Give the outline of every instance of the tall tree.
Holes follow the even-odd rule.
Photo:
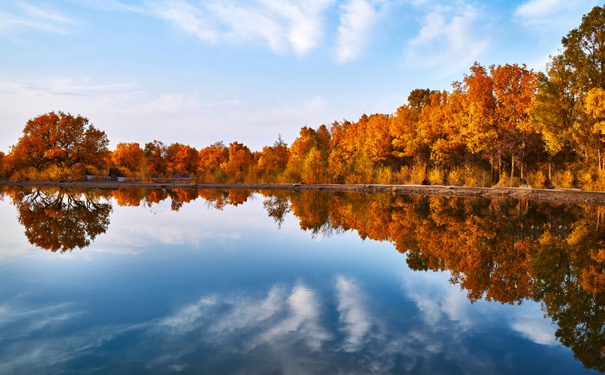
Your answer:
[[[53,163],[61,169],[70,168],[79,163],[100,167],[104,167],[110,154],[107,147],[109,140],[104,132],[95,128],[86,117],[76,116],[59,111],[58,113],[52,112],[42,115],[28,121],[23,131],[23,135],[11,151],[19,164],[32,167],[41,170]]]
[[[556,69],[551,75],[557,75],[567,88],[566,96],[572,96],[574,105],[572,117],[574,122],[572,136],[578,150],[586,156],[597,156],[598,165],[602,168],[602,151],[605,145],[600,138],[595,138],[595,124],[599,121],[589,114],[586,109],[586,95],[593,89],[605,89],[605,7],[596,6],[587,14],[583,16],[582,21],[579,27],[570,31],[562,40],[563,48],[561,54],[554,59]]]

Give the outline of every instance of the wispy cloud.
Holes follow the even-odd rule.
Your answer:
[[[479,20],[483,18],[478,9],[470,4],[459,0],[455,5],[443,5],[424,7],[424,3],[415,4],[426,12],[422,20],[422,27],[417,35],[409,43],[407,53],[407,62],[416,66],[431,67],[437,68],[445,75],[467,68],[487,50],[489,43],[486,36],[481,36]]]
[[[598,5],[598,1],[592,0],[578,0],[574,1],[558,0],[530,0],[523,3],[516,8],[515,14],[522,22],[528,26],[544,30],[548,30],[565,32],[576,24],[582,14],[583,10],[593,6]]]
[[[165,2],[145,2],[147,13],[165,21],[177,28],[196,37],[205,42],[212,43],[224,42],[238,44],[253,42],[265,42],[274,53],[285,53],[291,51],[299,56],[306,54],[320,43],[324,32],[322,19],[323,13],[329,6],[333,4],[335,0],[312,0],[305,2],[292,1],[260,0],[251,2],[227,1],[211,1],[204,4],[197,5],[181,0],[172,0]]]
[[[25,3],[18,3],[12,12],[4,11],[0,11],[0,34],[13,34],[28,30],[36,30],[64,34],[68,32],[67,26],[76,24],[76,21],[52,9],[40,7]]]

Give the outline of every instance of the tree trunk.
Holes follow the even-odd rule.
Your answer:
[[[513,185],[514,170],[515,164],[515,159],[514,154],[511,158],[511,169],[510,184],[511,188]]]
[[[552,160],[549,160],[548,169],[548,177],[549,181],[552,181]]]
[[[498,167],[498,182],[499,182],[501,177],[502,161],[502,157],[503,156],[499,155],[498,164],[499,162]]]

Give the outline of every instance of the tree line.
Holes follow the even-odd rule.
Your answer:
[[[582,24],[562,39],[563,48],[550,60],[545,73],[535,72],[522,64],[493,65],[488,67],[475,63],[460,81],[453,82],[451,90],[415,89],[408,95],[408,102],[391,114],[365,114],[355,122],[339,121],[316,128],[304,127],[290,147],[280,138],[271,146],[266,146],[260,151],[252,151],[245,144],[219,142],[200,149],[179,143],[167,144],[157,140],[141,145],[137,143],[119,143],[114,151],[109,151],[107,135],[90,124],[86,118],[61,112],[45,114],[28,121],[18,142],[8,154],[0,153],[0,175],[16,180],[78,179],[86,174],[117,175],[140,179],[186,177],[200,183],[297,183],[424,183],[476,186],[578,187],[594,190],[605,190],[604,158],[605,143],[605,7],[596,7],[582,18]]]

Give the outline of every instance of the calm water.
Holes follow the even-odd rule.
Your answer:
[[[499,201],[354,194],[227,191],[76,190],[3,188],[0,209],[0,374],[162,373],[195,374],[537,374],[595,374],[605,370],[605,222],[602,209],[511,200]]]

